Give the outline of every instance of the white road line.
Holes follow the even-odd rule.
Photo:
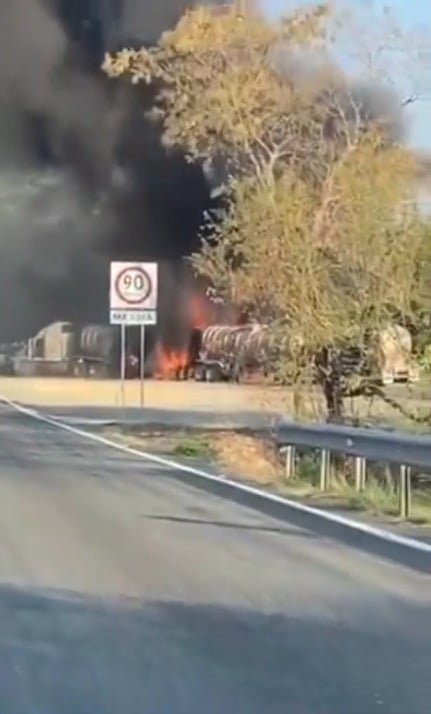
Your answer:
[[[140,458],[145,461],[155,463],[182,472],[191,474],[207,481],[226,485],[238,491],[252,495],[325,520],[391,543],[426,553],[431,554],[431,544],[425,543],[412,538],[403,536],[342,515],[317,508],[235,481],[221,475],[216,475],[204,470],[180,463],[173,460],[152,454],[118,443],[100,435],[91,433],[65,422],[60,419],[45,415],[35,409],[24,406],[5,397],[0,395],[0,400],[11,408],[30,417],[86,439]]]

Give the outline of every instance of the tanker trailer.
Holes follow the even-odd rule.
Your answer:
[[[392,324],[374,334],[371,339],[371,348],[372,362],[383,384],[391,384],[395,382],[414,382],[419,380],[420,375],[418,366],[415,361],[413,351],[413,340],[412,335],[407,328],[398,324]]]
[[[260,371],[266,375],[269,362],[282,350],[300,347],[302,340],[289,340],[287,331],[284,339],[271,333],[267,325],[249,324],[236,326],[222,325],[212,325],[200,332],[198,349],[195,344],[191,372],[197,381],[238,381],[248,372]],[[386,328],[375,332],[370,338],[366,355],[359,349],[341,350],[340,354],[342,375],[347,376],[354,374],[374,374],[381,383],[388,384],[398,381],[412,382],[419,380],[419,371],[414,359],[411,334],[406,328],[398,324],[391,324]]]
[[[116,326],[99,324],[91,324],[82,326],[79,332],[77,350],[75,357],[75,363],[74,374],[78,376],[98,378],[116,378],[120,376],[121,358],[120,332]],[[135,328],[131,327],[127,336],[126,345],[125,364],[126,370],[125,375],[128,380],[139,377],[140,351],[139,333]]]
[[[397,382],[414,382],[420,379],[420,371],[414,357],[412,336],[408,329],[401,325],[393,323],[383,328],[372,331],[369,335],[363,348],[357,347],[338,350],[323,349],[316,357],[316,367],[328,369],[328,360],[337,365],[337,370],[343,378],[357,377],[370,379],[382,385],[388,385]]]
[[[117,375],[119,371],[119,337],[114,327],[103,325],[86,325],[82,327],[78,327],[68,322],[58,322],[47,326],[38,332],[36,336],[30,339],[14,360],[14,372],[19,376],[66,376],[103,378]]]
[[[193,362],[192,371],[194,378],[198,381],[238,381],[248,372],[259,370],[265,371],[265,366],[269,359],[271,348],[269,334],[267,326],[256,323],[236,326],[222,325],[212,325],[202,331],[200,341],[200,347],[197,358]]]
[[[75,376],[103,378],[110,377],[114,377],[119,363],[119,342],[117,332],[112,326],[106,325],[90,325],[82,326],[78,331],[78,336],[74,361],[74,367],[73,371]]]

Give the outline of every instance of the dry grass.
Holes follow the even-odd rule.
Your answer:
[[[281,465],[276,450],[269,440],[262,437],[226,432],[214,434],[211,439],[211,448],[219,465],[238,478],[251,480],[262,485],[274,484],[280,480],[282,473]]]
[[[289,397],[289,391],[277,388],[243,385],[146,380],[144,386],[144,405],[150,408],[195,409],[228,411],[243,410],[276,410],[284,407],[285,399]],[[76,379],[0,377],[0,394],[14,400],[41,406],[119,406],[121,402],[121,386],[119,380],[86,380]],[[127,381],[125,385],[125,405],[131,407],[140,405],[140,381]]]
[[[144,405],[149,408],[188,410],[206,410],[214,412],[254,411],[259,412],[275,412],[293,415],[293,398],[290,388],[267,387],[255,385],[215,384],[146,380],[144,387]],[[0,394],[14,400],[42,407],[73,406],[119,407],[122,403],[120,382],[115,380],[86,380],[76,379],[0,377]],[[383,423],[399,428],[418,428],[415,424],[407,420],[381,401],[370,402],[363,399],[356,399],[346,403],[348,416],[376,423]],[[423,415],[431,413],[431,387],[427,382],[410,389],[401,386],[389,390],[404,407]],[[323,407],[320,395],[316,392],[306,396],[304,403],[304,418],[315,420],[322,417]],[[128,381],[125,385],[125,406],[135,407],[140,405],[140,386],[138,381]]]
[[[279,482],[282,476],[282,467],[276,450],[269,439],[256,435],[220,430],[200,430],[191,429],[132,433],[114,428],[109,428],[106,433],[132,446],[156,453],[162,453],[167,455],[209,460],[215,463],[222,470],[241,479],[245,479],[264,485],[269,485]]]
[[[364,493],[357,493],[347,472],[333,472],[329,491],[322,493],[319,489],[319,461],[309,455],[302,458],[297,466],[297,472],[294,479],[286,482],[284,466],[271,440],[262,435],[229,431],[199,430],[191,429],[132,433],[110,428],[109,435],[136,448],[155,453],[209,463],[228,476],[274,489],[288,496],[304,499],[321,507],[334,507],[365,512],[377,518],[389,518],[393,523],[398,520],[398,495],[380,480],[369,475]],[[411,523],[428,526],[431,522],[431,490],[422,488],[413,492]]]

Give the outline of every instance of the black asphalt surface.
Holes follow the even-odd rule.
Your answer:
[[[126,407],[73,407],[69,406],[61,407],[43,407],[44,412],[69,423],[92,426],[108,422],[136,426],[147,427],[153,425],[158,425],[175,428],[203,428],[207,429],[216,428],[246,428],[258,430],[268,429],[280,419],[281,415],[275,413],[253,410],[247,411],[225,412],[215,409],[211,411],[197,409],[191,410]],[[40,410],[40,407],[29,405],[33,409]]]
[[[171,470],[88,441],[1,406],[0,417],[0,714],[373,714],[429,714],[431,697],[431,576],[365,552],[285,520],[275,518],[192,485]]]

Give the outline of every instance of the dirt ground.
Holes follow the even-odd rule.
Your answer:
[[[146,380],[144,384],[144,405],[149,408],[162,409],[195,410],[218,412],[253,411],[293,414],[293,403],[291,390],[286,388],[216,383],[205,383]],[[113,407],[122,405],[122,389],[120,381],[43,378],[28,378],[0,377],[0,396],[31,405],[46,407],[59,406],[72,406]],[[386,404],[377,400],[371,403],[363,398],[346,402],[346,415],[372,422],[383,423],[404,428],[411,428],[415,426]],[[431,414],[431,386],[427,385],[415,385],[413,390],[401,385],[390,388],[389,393],[409,411],[424,414]],[[140,404],[140,381],[127,381],[124,386],[124,405],[137,408]],[[307,397],[306,415],[313,420],[319,420],[324,415],[320,396]]]
[[[225,411],[248,410],[283,410],[289,407],[290,396],[288,391],[275,388],[265,388],[249,385],[211,384],[188,382],[176,382],[152,380],[146,380],[144,384],[144,404],[148,407],[159,408],[216,410]],[[99,381],[73,379],[0,377],[0,395],[23,403],[42,406],[120,406],[123,402],[120,381],[108,380]],[[124,384],[125,405],[132,407],[140,405],[140,381],[129,381]]]

